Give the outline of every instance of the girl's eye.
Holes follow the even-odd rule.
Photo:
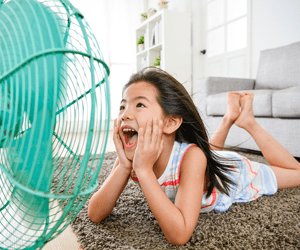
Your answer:
[[[125,107],[124,106],[120,106],[120,111],[125,109]]]
[[[145,107],[142,103],[138,103],[137,106],[138,107]]]

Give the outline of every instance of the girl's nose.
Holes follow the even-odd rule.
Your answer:
[[[130,114],[128,109],[125,109],[125,110],[122,115],[121,118],[122,121],[129,120],[133,119],[132,118],[131,112]]]

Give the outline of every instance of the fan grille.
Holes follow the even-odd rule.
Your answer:
[[[103,59],[97,42],[83,15],[66,0],[18,0],[0,1],[0,168],[0,249],[34,249],[39,248],[62,232],[75,217],[85,203],[89,195],[98,186],[97,179],[104,156],[108,136],[110,115],[108,78],[109,70]]]

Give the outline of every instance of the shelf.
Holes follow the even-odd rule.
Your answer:
[[[162,50],[162,43],[160,43],[160,44],[149,47],[151,48],[145,49],[144,50],[137,53],[136,56],[146,56],[148,51],[158,51]]]
[[[143,51],[137,53],[136,56],[143,57],[143,56],[147,56],[147,50],[143,50]]]
[[[162,43],[155,45],[150,47],[148,50],[153,51],[158,51],[162,50]]]
[[[170,10],[161,10],[138,25],[136,32],[136,37],[137,41],[140,36],[144,36],[145,50],[139,52],[136,45],[136,70],[138,71],[145,67],[154,65],[153,64],[159,56],[161,64],[160,67],[175,77],[179,82],[188,82],[191,78],[191,18],[190,13]]]
[[[149,23],[153,23],[159,21],[161,18],[163,10],[159,10],[161,11],[157,11],[154,15],[149,18],[148,18],[141,23],[137,28],[137,30],[142,30],[146,29],[146,28],[148,24]]]

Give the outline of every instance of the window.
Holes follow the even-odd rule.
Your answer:
[[[247,0],[215,0],[207,2],[207,33],[208,57],[211,57],[225,53],[245,48],[247,47]]]

